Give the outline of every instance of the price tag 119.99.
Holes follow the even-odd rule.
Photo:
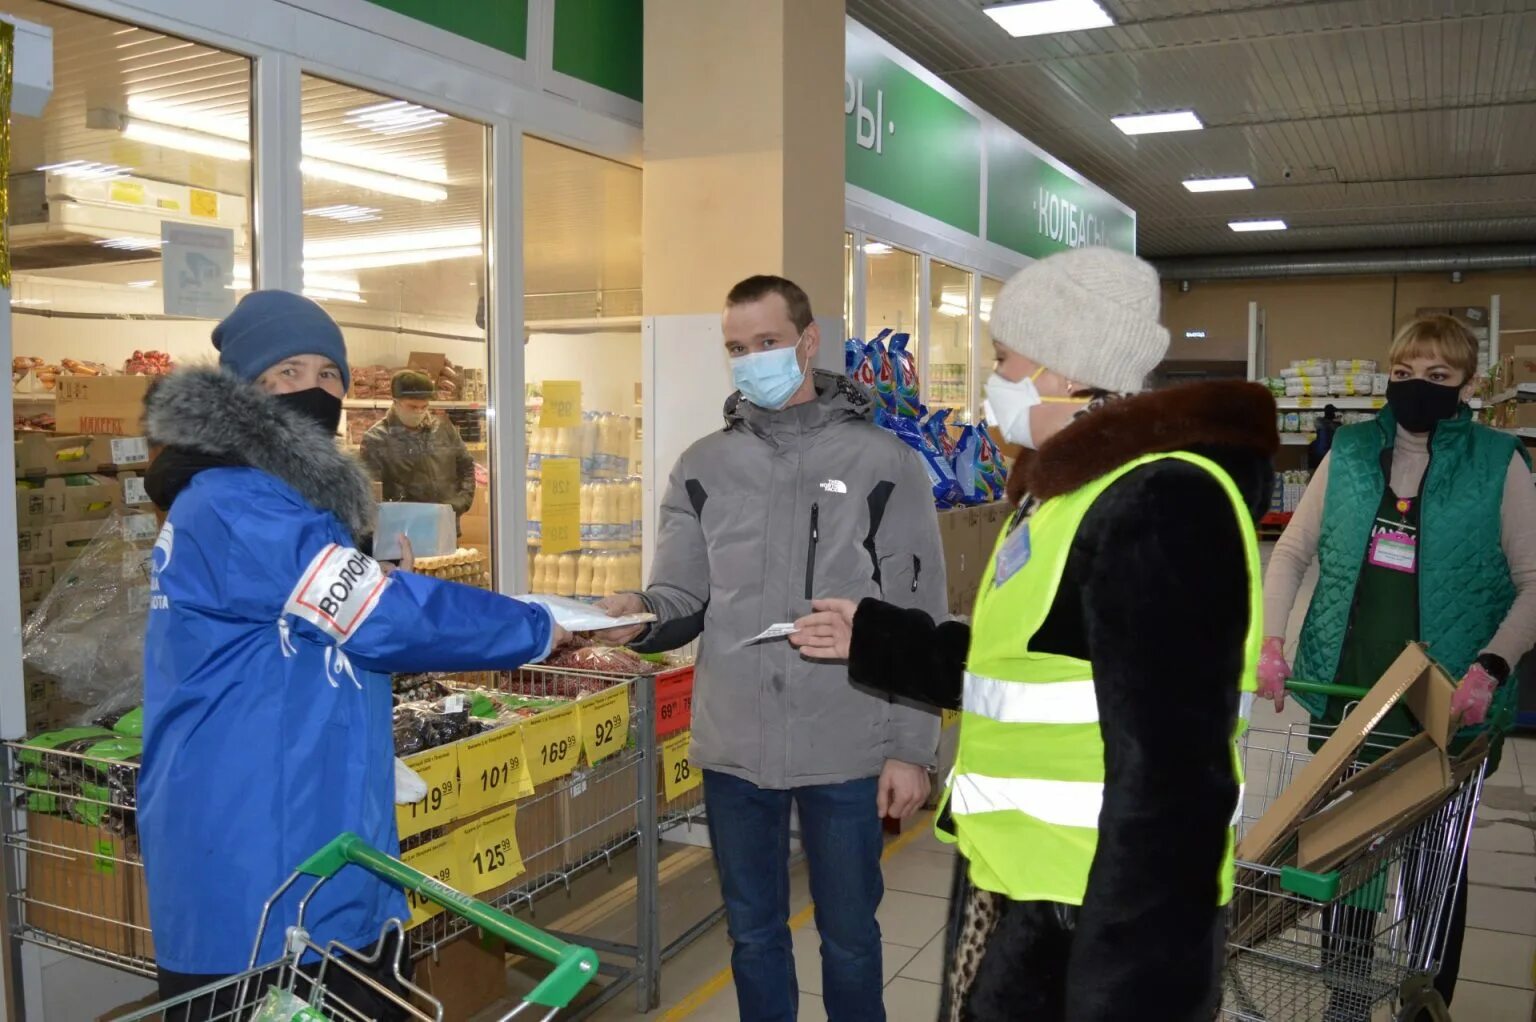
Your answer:
[[[432,881],[457,891],[460,886],[462,863],[460,836],[457,832],[448,836],[418,847],[402,854],[401,861],[424,874]],[[442,906],[415,891],[406,891],[411,914],[410,923],[413,928],[443,912]]]
[[[523,726],[525,754],[529,775],[534,784],[542,784],[568,775],[578,763],[581,746],[581,740],[578,730],[577,708],[573,706],[547,711],[528,720]]]
[[[465,892],[478,896],[510,882],[522,874],[525,868],[521,859],[516,837],[516,807],[514,806],[463,828],[459,833],[465,864],[463,878]]]
[[[702,774],[691,766],[689,755],[690,732],[684,732],[663,742],[664,791],[666,799],[670,802],[695,789],[702,783]]]
[[[451,822],[459,816],[458,747],[452,745],[424,752],[405,761],[428,785],[427,795],[420,801],[412,804],[396,806],[399,835],[401,839],[414,836],[426,830]]]
[[[522,728],[514,726],[499,728],[462,744],[459,753],[459,768],[461,779],[459,810],[461,816],[468,816],[532,794],[533,785],[528,773]]]
[[[577,705],[580,721],[579,725],[588,763],[594,765],[603,759],[624,749],[627,743],[630,718],[629,692],[631,687],[626,683],[580,700]]]

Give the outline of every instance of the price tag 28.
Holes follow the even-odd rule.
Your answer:
[[[579,725],[588,764],[594,765],[605,758],[623,750],[627,743],[630,719],[630,685],[626,683],[580,700],[577,705],[580,721]]]
[[[691,765],[689,757],[690,732],[684,732],[663,743],[664,790],[666,799],[670,802],[695,789],[702,783],[702,773]]]
[[[581,742],[577,709],[573,706],[547,711],[528,720],[523,726],[524,745],[529,776],[536,786],[568,775],[576,766],[580,756]]]
[[[582,386],[580,381],[556,381],[546,380],[542,385],[542,405],[539,424],[541,428],[574,428],[582,425]]]
[[[579,460],[572,458],[546,458],[541,465],[541,550],[548,555],[578,550],[581,546],[580,519],[581,467]]]
[[[467,826],[459,832],[465,863],[463,875],[466,893],[478,896],[508,883],[521,875],[525,871],[516,838],[516,807],[514,806]]]
[[[401,861],[424,874],[433,882],[443,885],[457,893],[461,882],[462,855],[459,832],[418,847],[401,855]],[[415,891],[406,891],[411,914],[410,924],[413,928],[443,912],[442,906]]]
[[[412,804],[396,806],[399,835],[401,839],[414,836],[426,830],[452,822],[459,816],[458,746],[452,745],[424,752],[406,760],[406,764],[422,777],[428,788],[427,795],[420,801]]]
[[[459,760],[461,786],[459,807],[461,816],[468,816],[532,794],[533,784],[529,776],[521,727],[502,727],[460,745]]]

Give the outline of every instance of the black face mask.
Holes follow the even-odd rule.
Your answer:
[[[274,395],[278,402],[324,429],[329,436],[338,434],[343,407],[342,400],[323,389],[317,387],[301,391]]]
[[[1439,422],[1452,418],[1457,414],[1460,404],[1460,388],[1439,384],[1423,379],[1411,379],[1391,382],[1387,390],[1386,399],[1399,424],[1410,432],[1420,434],[1432,432]]]

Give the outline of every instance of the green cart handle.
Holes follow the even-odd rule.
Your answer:
[[[349,864],[356,865],[407,890],[415,892],[512,945],[553,965],[555,969],[524,998],[531,1003],[548,1008],[564,1008],[597,975],[599,962],[595,951],[565,942],[434,879],[365,843],[356,834],[342,833],[299,866],[298,873],[327,880]]]
[[[1363,698],[1369,693],[1369,689],[1361,687],[1288,679],[1284,685],[1288,691],[1358,700]]]

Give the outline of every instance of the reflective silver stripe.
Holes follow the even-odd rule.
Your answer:
[[[1246,787],[1246,784],[1240,784],[1236,807],[1231,822],[1232,827],[1238,826],[1243,818]]]
[[[1056,724],[1097,723],[1099,718],[1093,680],[1046,683],[1024,683],[999,680],[966,672],[964,683],[964,710],[1003,723]]]
[[[1052,825],[1088,828],[1097,828],[1103,796],[1102,783],[1046,780],[1027,778],[1001,778],[966,772],[954,777],[950,806],[954,815],[970,815],[1002,811],[1017,811]]]
[[[1244,720],[1251,721],[1252,717],[1252,708],[1254,704],[1256,692],[1243,691],[1240,696],[1240,717]]]

